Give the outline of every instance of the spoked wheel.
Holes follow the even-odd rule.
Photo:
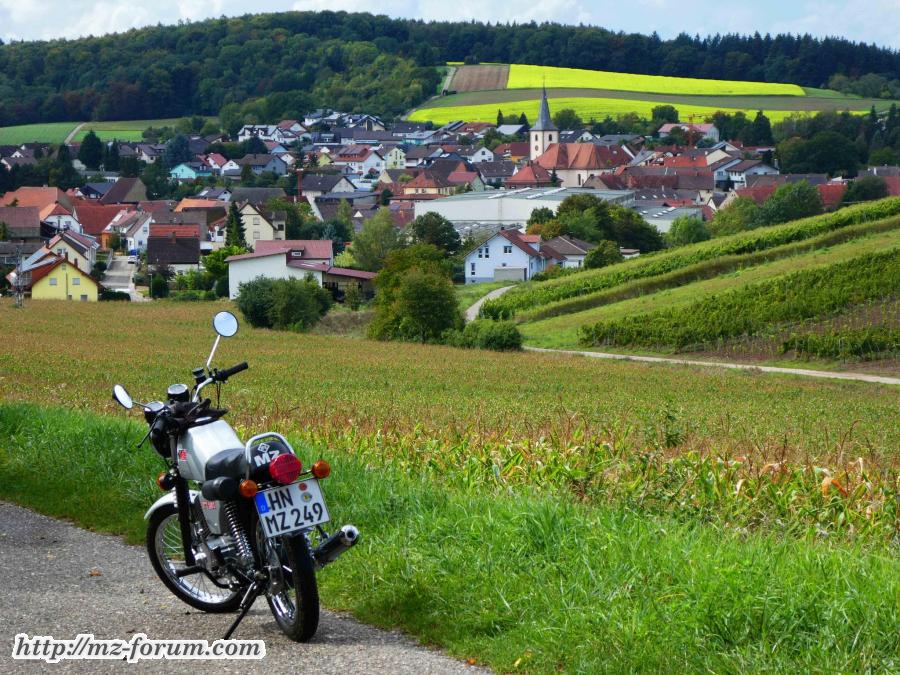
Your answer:
[[[307,539],[303,534],[268,539],[264,536],[261,527],[257,526],[257,546],[262,562],[269,572],[269,585],[266,591],[267,601],[279,627],[292,640],[302,642],[310,640],[317,630],[319,619],[319,599],[314,564]]]
[[[186,566],[177,511],[174,505],[170,504],[157,509],[152,515],[150,519],[146,543],[149,556],[154,569],[159,577],[172,593],[184,602],[202,611],[213,613],[232,612],[239,608],[241,597],[240,591],[234,591],[226,586],[235,581],[230,575],[226,575],[217,580],[221,588],[202,572],[179,577],[176,572],[185,568]]]

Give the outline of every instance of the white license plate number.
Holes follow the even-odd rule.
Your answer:
[[[315,478],[299,481],[289,485],[260,492],[255,497],[256,506],[263,531],[267,538],[275,537],[310,528],[328,521],[329,517],[322,492]]]

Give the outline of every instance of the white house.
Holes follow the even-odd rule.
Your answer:
[[[150,225],[152,218],[152,213],[144,213],[131,224],[124,234],[127,251],[135,251],[142,252],[146,250],[150,229]]]
[[[597,246],[568,235],[563,235],[554,238],[544,243],[543,246],[552,248],[556,252],[560,254],[564,259],[559,265],[565,268],[581,268],[588,252]]]
[[[727,179],[731,181],[735,187],[747,187],[748,177],[762,175],[778,175],[779,171],[759,160],[742,160],[735,164],[727,165],[724,171],[727,176]],[[718,178],[718,171],[716,175]]]
[[[465,258],[465,271],[466,283],[474,283],[498,280],[525,281],[552,265],[563,262],[564,258],[550,247],[543,246],[539,235],[525,235],[514,229],[500,231],[481,245],[469,252]]]
[[[260,276],[268,278],[304,278],[310,274],[316,276],[317,270],[313,268],[306,268],[305,265],[323,264],[329,266],[333,265],[333,250],[331,240],[282,240],[280,241],[259,242],[254,252],[230,257],[226,260],[229,266],[229,297],[233,299],[238,296],[240,284],[250,281]]]
[[[465,148],[461,150],[459,154],[469,161],[474,164],[485,162],[490,162],[495,161],[496,158],[493,152],[484,146],[473,149]]]
[[[245,235],[245,239],[248,246],[256,250],[258,243],[268,241],[285,240],[286,214],[283,212],[269,212],[248,202],[239,208]]]

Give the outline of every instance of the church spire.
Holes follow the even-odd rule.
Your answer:
[[[549,106],[547,98],[546,88],[544,87],[542,91],[542,96],[538,118],[536,123],[531,128],[532,131],[556,131],[557,129],[553,123],[550,115]]]

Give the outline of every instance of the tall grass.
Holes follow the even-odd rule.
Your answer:
[[[488,485],[467,485],[454,474],[435,481],[382,457],[366,459],[329,446],[311,449],[297,436],[291,438],[304,460],[322,455],[335,467],[323,488],[335,523],[353,522],[361,528],[362,543],[320,574],[323,603],[384,627],[401,627],[424,641],[505,672],[894,671],[900,666],[900,561],[887,543],[834,543],[827,538],[782,538],[728,524],[702,525],[697,519],[654,515],[634,504],[588,505],[570,497]],[[23,405],[0,405],[0,434],[7,440],[0,458],[0,478],[8,489],[5,497],[87,526],[125,534],[135,542],[143,535],[142,513],[156,495],[152,450],[134,451],[144,425],[77,412]],[[768,490],[790,502],[790,479],[774,469]],[[837,500],[841,492],[834,486],[827,501]]]

